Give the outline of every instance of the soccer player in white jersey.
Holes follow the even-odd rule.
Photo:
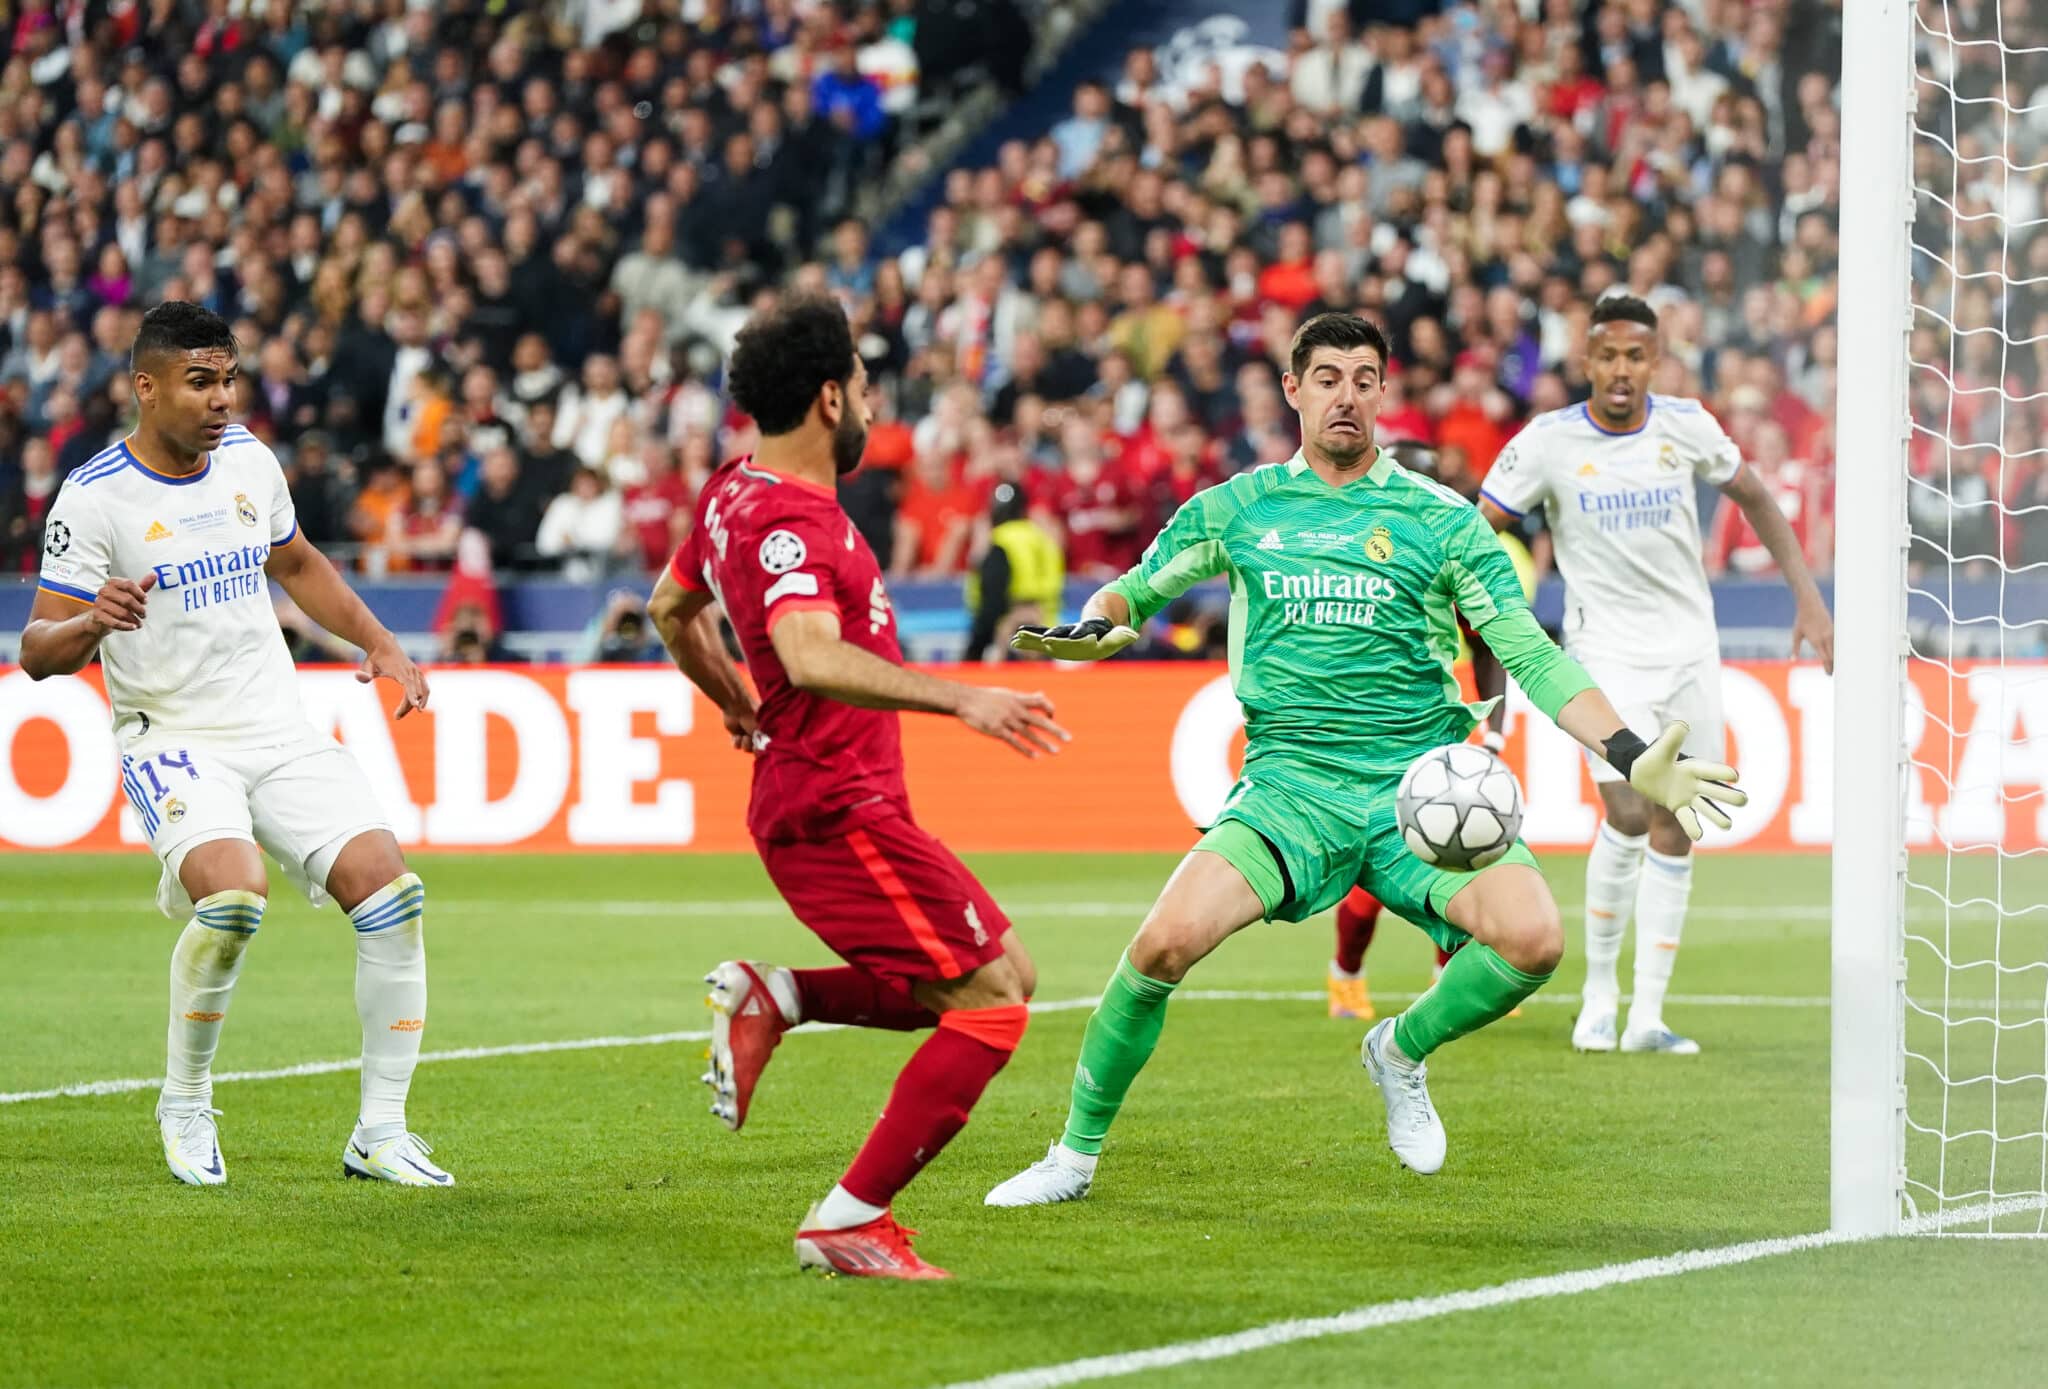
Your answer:
[[[141,419],[133,434],[70,473],[54,503],[46,529],[39,591],[21,641],[21,666],[35,679],[76,672],[101,657],[128,799],[162,866],[156,904],[170,918],[190,917],[171,954],[167,1076],[156,1112],[167,1163],[180,1182],[206,1187],[226,1181],[212,1102],[211,1063],[244,955],[262,923],[269,887],[262,849],[319,905],[332,896],[350,916],[357,938],[356,1002],[364,1035],[359,1116],[342,1153],[345,1173],[415,1187],[453,1184],[406,1124],[405,1103],[425,1023],[424,886],[407,865],[364,776],[351,756],[306,719],[268,588],[275,580],[311,619],[367,652],[358,680],[391,677],[403,690],[398,716],[427,705],[424,677],[331,565],[299,532],[286,481],[272,451],[228,417],[236,389],[237,346],[226,322],[195,304],[171,301],[148,312],[132,349],[131,373]]]
[[[1832,671],[1833,623],[1790,527],[1739,449],[1697,400],[1648,393],[1659,352],[1656,312],[1641,299],[1614,294],[1594,306],[1587,342],[1588,402],[1538,416],[1509,443],[1485,478],[1480,507],[1496,529],[1507,529],[1540,505],[1544,509],[1559,570],[1567,585],[1564,644],[1632,726],[1691,725],[1682,749],[1688,756],[1724,760],[1719,646],[1711,592],[1704,569],[1694,479],[1702,477],[1742,511],[1772,555],[1796,598],[1793,655],[1809,642]],[[1663,1004],[1681,937],[1692,882],[1691,841],[1670,813],[1650,803],[1598,759],[1588,759],[1606,817],[1588,859],[1585,914],[1587,977],[1572,1040],[1577,1050],[1697,1054],[1698,1044],[1665,1026]],[[1632,912],[1637,926],[1634,989],[1627,1025],[1618,1032],[1618,958]]]

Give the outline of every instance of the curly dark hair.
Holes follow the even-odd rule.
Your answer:
[[[166,355],[209,350],[222,350],[233,356],[239,356],[239,344],[226,320],[194,302],[168,299],[146,313],[131,349],[130,371],[149,371],[151,364]]]
[[[1347,312],[1327,312],[1316,316],[1301,325],[1294,336],[1290,349],[1290,371],[1299,379],[1305,372],[1315,349],[1321,346],[1344,351],[1367,346],[1376,351],[1383,372],[1390,357],[1389,345],[1382,329],[1368,319]]]
[[[727,372],[728,387],[735,403],[756,422],[763,436],[784,435],[800,427],[826,382],[848,386],[857,355],[847,318],[837,300],[819,295],[793,295],[750,320],[738,335]]]
[[[1589,328],[1612,322],[1628,322],[1640,324],[1654,330],[1658,327],[1658,317],[1654,308],[1643,299],[1624,293],[1610,293],[1596,302],[1591,311]]]

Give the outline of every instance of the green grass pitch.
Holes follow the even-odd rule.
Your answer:
[[[884,1286],[798,1275],[788,1245],[795,1223],[858,1145],[913,1039],[845,1031],[791,1037],[766,1075],[747,1132],[730,1136],[705,1113],[697,1042],[437,1061],[418,1073],[411,1117],[461,1183],[448,1193],[373,1187],[339,1175],[358,1079],[346,1072],[219,1085],[227,1189],[187,1190],[164,1172],[147,1091],[0,1104],[0,1384],[852,1385],[931,1386],[1541,1275],[1823,1228],[1827,1208],[1827,865],[1825,859],[1706,858],[1675,988],[1669,1020],[1704,1043],[1701,1058],[1575,1057],[1567,1047],[1579,944],[1544,997],[1432,1062],[1432,1087],[1452,1141],[1446,1171],[1425,1181],[1397,1167],[1356,1057],[1360,1026],[1326,1020],[1320,1001],[1181,998],[1112,1138],[1094,1196],[1072,1208],[990,1212],[980,1198],[1055,1136],[1086,1008],[1043,1013],[961,1137],[898,1206],[953,1283]],[[2048,1352],[2048,1243],[1919,1239],[1843,1247],[1314,1341],[1129,1377],[1130,1385],[2038,1383]],[[802,965],[829,957],[782,909],[751,859],[647,855],[577,858],[419,857],[429,888],[430,1052],[703,1028],[700,973],[734,953]],[[176,928],[153,912],[148,858],[0,859],[0,1093],[160,1074],[166,956]],[[2039,1189],[2047,969],[1942,971],[1938,957],[2048,960],[2040,919],[1942,913],[1915,901],[1915,996],[1994,999],[1982,1024],[1915,1024],[1914,1049],[1997,1081],[1950,1092],[1950,1133],[1985,1126],[1988,1137],[1947,1144],[1951,1188]],[[278,879],[228,1020],[218,1067],[235,1072],[354,1057],[353,940],[337,913],[314,913]],[[1104,980],[1171,860],[1110,856],[976,861],[1039,961],[1041,1002],[1087,998]],[[1187,990],[1318,991],[1330,943],[1328,921],[1248,931],[1195,971]],[[1427,984],[1426,941],[1390,919],[1368,963],[1382,999]],[[1580,862],[1557,855],[1546,866],[1573,922]]]

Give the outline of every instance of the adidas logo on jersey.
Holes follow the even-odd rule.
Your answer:
[[[160,521],[153,521],[143,538],[145,543],[159,541],[171,538],[174,533]]]
[[[1269,530],[1257,543],[1258,550],[1278,552],[1284,549],[1283,543],[1276,530]]]

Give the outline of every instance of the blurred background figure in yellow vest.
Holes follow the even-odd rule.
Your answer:
[[[1065,569],[1062,547],[1052,533],[1028,515],[1028,496],[1019,484],[1004,481],[992,491],[986,550],[965,583],[965,601],[973,620],[964,659],[995,664],[1007,658],[1009,637],[1020,624],[1059,624]]]

